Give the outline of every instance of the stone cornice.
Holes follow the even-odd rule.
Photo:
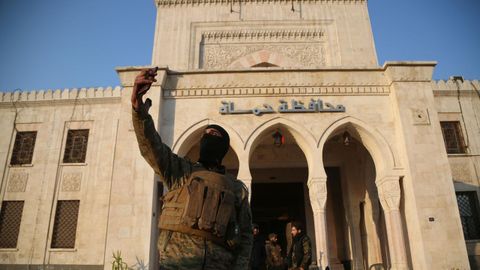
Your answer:
[[[342,86],[285,86],[233,87],[205,88],[172,89],[163,89],[163,97],[167,99],[186,98],[203,98],[220,96],[224,97],[229,96],[270,96],[274,95],[289,96],[322,96],[341,95],[345,96],[352,95],[361,95],[368,96],[377,95],[384,96],[390,94],[390,89],[388,86],[380,85],[362,86],[344,85]]]
[[[383,67],[375,66],[344,67],[325,67],[303,68],[276,67],[262,68],[241,68],[235,69],[213,70],[197,69],[179,70],[172,70],[167,67],[159,67],[159,69],[166,70],[168,75],[176,75],[199,74],[222,74],[229,73],[227,74],[244,73],[257,73],[266,72],[271,73],[294,72],[365,72],[386,71],[390,67],[415,67],[434,66],[436,62],[386,62]],[[119,67],[116,71],[125,70],[136,70],[140,71],[142,67]]]
[[[223,31],[207,31],[202,33],[202,38],[206,43],[231,40],[232,41],[243,40],[247,40],[252,39],[256,41],[263,40],[267,41],[272,39],[277,41],[282,40],[290,40],[292,39],[297,40],[300,38],[303,40],[316,40],[320,39],[325,36],[325,31],[321,29],[263,29],[259,30],[245,30]]]
[[[291,0],[155,0],[157,7],[185,6],[213,5],[225,5],[233,3],[234,4],[242,3],[243,4],[255,3],[259,4],[266,3],[281,3],[286,4],[291,3]],[[300,1],[303,3],[318,3],[341,4],[362,3],[362,4],[367,2],[367,0],[296,0],[297,2]]]
[[[48,105],[53,103],[58,104],[67,104],[78,103],[83,104],[106,103],[111,102],[116,100],[120,101],[122,91],[121,87],[118,86],[114,88],[110,87],[104,88],[100,87],[98,88],[81,88],[48,90],[21,91],[9,92],[0,92],[0,106],[4,107],[7,106],[13,106],[13,103],[17,104],[21,103],[22,104]]]

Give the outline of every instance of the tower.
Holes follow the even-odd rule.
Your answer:
[[[287,68],[339,68],[372,67],[378,66],[366,0],[361,0],[266,1],[258,0],[156,0],[157,10],[156,26],[152,61],[153,65],[166,66],[174,70],[215,69],[238,69],[251,67],[276,66]]]

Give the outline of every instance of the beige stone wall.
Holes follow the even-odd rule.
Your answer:
[[[456,190],[478,189],[478,126],[476,116],[479,101],[468,86],[460,95],[469,141],[468,155],[446,155],[438,121],[460,119],[457,92],[446,88],[442,82],[430,83],[433,63],[389,63],[384,68],[293,70],[274,69],[242,70],[223,72],[173,72],[165,68],[160,69],[158,81],[148,94],[153,101],[152,114],[166,143],[180,153],[187,154],[196,141],[202,128],[209,123],[219,123],[229,131],[235,156],[228,162],[238,169],[238,177],[249,185],[251,181],[251,159],[262,169],[273,165],[267,161],[261,162],[258,155],[252,157],[252,152],[263,153],[262,140],[273,130],[280,127],[286,129],[299,147],[292,150],[292,155],[305,155],[294,167],[308,166],[307,187],[317,187],[310,183],[324,174],[323,167],[333,161],[323,160],[324,146],[329,139],[347,129],[366,149],[373,160],[376,186],[385,177],[400,180],[402,202],[400,224],[404,235],[405,261],[412,269],[467,269],[466,254],[452,182],[453,177]],[[62,91],[36,91],[28,93],[2,93],[0,104],[2,126],[1,139],[2,200],[25,200],[18,246],[16,250],[0,250],[1,262],[9,264],[74,264],[104,265],[105,269],[110,268],[111,252],[119,250],[130,265],[140,262],[155,266],[156,204],[156,178],[139,153],[131,121],[130,93],[133,79],[140,68],[128,67],[118,70],[124,89],[89,89]],[[80,207],[76,247],[72,250],[49,249],[56,201],[62,199],[80,199]],[[67,128],[90,128],[90,134],[86,164],[61,164]],[[14,126],[20,131],[38,130],[32,166],[12,167],[8,165],[15,135]],[[298,113],[280,113],[278,108],[282,99],[289,102],[293,99],[308,104],[312,98],[346,107],[346,112]],[[305,199],[313,205],[307,208],[307,225],[318,252],[323,247],[317,236],[317,220],[309,218],[316,212],[319,193],[311,189]],[[237,110],[260,108],[265,104],[271,105],[275,112],[257,116],[253,114],[221,114],[222,101],[233,102]],[[346,174],[346,186],[354,195],[347,202],[349,209],[357,209],[362,197],[358,190],[355,173]],[[359,247],[358,232],[347,237],[356,243],[351,248],[357,267],[363,263],[353,250]],[[468,254],[478,254],[478,242],[468,242]],[[358,211],[349,211],[349,220],[359,221]],[[378,260],[380,254],[369,254],[369,260]],[[375,190],[373,181],[364,188]],[[372,173],[365,171],[365,177],[372,178]]]
[[[390,269],[468,269],[467,255],[480,255],[480,242],[464,241],[454,191],[476,191],[480,199],[480,102],[478,81],[452,82],[431,82],[434,62],[394,62],[378,67],[366,1],[276,1],[156,0],[157,16],[152,63],[161,66],[157,81],[147,95],[153,100],[152,114],[163,140],[181,155],[191,156],[203,128],[210,123],[221,124],[230,133],[232,153],[225,161],[248,187],[252,182],[252,170],[276,167],[295,168],[281,177],[289,177],[299,169],[304,180],[307,228],[315,247],[315,261],[324,268],[337,254],[328,254],[331,244],[325,206],[327,198],[325,166],[339,166],[345,172],[341,179],[345,198],[346,218],[351,225],[360,223],[359,204],[363,202],[372,217],[365,221],[365,234],[374,236],[362,241],[359,227],[351,227],[344,232],[348,243],[347,251],[356,269],[362,269],[364,262],[380,262],[387,252]],[[0,249],[0,264],[35,265],[96,265],[105,269],[111,269],[112,252],[119,251],[129,265],[156,267],[157,204],[159,179],[140,155],[131,121],[130,95],[134,78],[142,67],[125,67],[117,69],[123,88],[85,89],[0,93],[0,171],[1,179],[0,200],[25,200],[17,249]],[[81,200],[75,248],[64,250],[50,248],[56,202],[65,199]],[[86,162],[81,164],[61,164],[68,128],[90,128]],[[38,130],[32,166],[9,166],[16,131]],[[466,154],[446,155],[439,121],[461,121],[468,148]],[[282,112],[278,109],[284,99],[292,109],[291,99],[301,102],[307,107],[312,99],[346,107],[344,112]],[[295,143],[276,154],[289,156],[272,162],[264,140],[278,128],[284,129]],[[360,144],[356,150],[335,151],[335,144],[327,144],[346,131]],[[222,114],[223,102],[233,103],[235,110],[264,109],[264,104],[272,106],[272,113]],[[383,215],[385,228],[373,224],[377,215]],[[366,254],[358,252],[366,242],[373,252]],[[275,66],[270,68],[250,68],[263,62]]]
[[[366,1],[295,1],[292,12],[292,2],[284,1],[238,1],[229,2],[196,0],[192,1],[161,1],[157,1],[157,16],[152,63],[156,65],[164,65],[176,70],[246,68],[262,62],[267,62],[283,67],[311,68],[324,67],[377,67],[377,61]]]
[[[477,192],[477,198],[480,198],[480,123],[480,85],[479,81],[456,81],[451,79],[447,81],[438,81],[432,82],[432,87],[434,91],[435,101],[435,106],[439,114],[439,121],[459,121],[466,146],[466,154],[448,154],[448,160],[451,168],[455,191],[472,191]],[[480,256],[480,241],[476,240],[468,240],[466,243],[469,256],[470,255]]]
[[[404,203],[405,243],[413,255],[410,259],[413,269],[457,267],[467,269],[466,251],[458,218],[458,210],[451,182],[451,174],[443,142],[430,81],[433,63],[391,63],[384,68],[365,70],[272,70],[217,72],[195,72],[171,73],[162,84],[163,93],[159,123],[161,135],[176,150],[181,150],[183,144],[188,144],[194,134],[209,123],[219,123],[232,134],[232,146],[240,161],[240,172],[248,159],[255,144],[255,139],[270,127],[277,125],[287,126],[307,158],[311,178],[318,169],[318,158],[331,126],[343,121],[354,123],[366,130],[367,134],[359,134],[375,163],[378,179],[389,174],[395,174],[402,178],[402,195]],[[336,104],[343,104],[347,109],[346,113],[298,114],[234,115],[223,115],[219,113],[223,101],[234,102],[237,109],[252,109],[265,103],[276,107],[280,99],[295,99],[307,103],[313,97]],[[372,142],[367,132],[374,133],[385,142],[386,149],[382,149],[382,142]],[[447,251],[441,247],[446,242],[454,249]],[[250,181],[248,172],[243,180]],[[436,159],[424,158],[435,155]],[[448,256],[450,260],[439,260]],[[132,72],[128,69],[119,72]]]
[[[0,111],[3,127],[0,132],[1,140],[2,177],[1,188],[2,200],[21,200],[25,201],[17,247],[16,249],[0,249],[0,260],[2,264],[41,265],[98,265],[103,268],[104,263],[109,269],[112,252],[116,250],[137,252],[134,254],[148,263],[149,238],[144,236],[150,234],[151,193],[145,201],[134,199],[140,206],[135,208],[130,200],[127,205],[120,205],[116,200],[117,196],[132,198],[125,189],[116,187],[115,173],[122,172],[120,164],[115,164],[122,160],[115,154],[127,144],[119,145],[121,122],[121,108],[122,92],[120,87],[113,89],[81,89],[4,93],[0,95]],[[75,249],[56,249],[50,248],[56,204],[58,200],[80,200],[79,212],[75,245]],[[68,129],[89,129],[86,163],[62,164],[66,137]],[[32,164],[23,166],[9,166],[10,158],[16,131],[38,131]],[[144,223],[138,214],[130,221],[121,221],[112,224],[121,212],[126,213],[129,209],[146,214],[148,222]],[[132,223],[143,235],[132,235],[121,226]],[[127,186],[136,186],[133,177]],[[112,232],[117,243],[108,239]],[[139,190],[137,196],[141,197],[144,192]],[[133,213],[127,213],[130,219]]]

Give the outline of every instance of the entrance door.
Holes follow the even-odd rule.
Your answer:
[[[278,240],[282,248],[283,253],[286,253],[287,245],[286,235],[291,233],[286,231],[287,223],[293,220],[298,220],[305,224],[304,183],[252,183],[252,190],[251,206],[253,218],[253,223],[259,224],[260,230],[260,234],[266,239],[269,233],[276,233],[278,236]]]

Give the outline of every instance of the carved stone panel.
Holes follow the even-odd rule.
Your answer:
[[[258,44],[212,45],[205,45],[204,50],[204,55],[203,68],[208,69],[213,69],[236,68],[247,67],[244,65],[235,65],[235,63],[240,63],[243,59],[241,58],[250,56],[251,59],[244,59],[251,66],[263,62],[272,62],[273,57],[263,60],[261,54],[269,54],[274,56],[277,62],[271,64],[281,63],[281,67],[317,67],[326,65],[325,54],[325,48],[320,44],[310,44],[306,43],[296,44],[276,43],[278,44]],[[256,54],[260,56],[257,58]]]
[[[28,177],[28,173],[24,172],[15,172],[10,175],[10,176],[7,188],[8,193],[9,192],[25,192],[27,184]]]
[[[400,205],[401,193],[399,182],[399,177],[387,177],[379,182],[377,185],[380,201],[384,211],[398,210]]]
[[[81,187],[82,173],[66,173],[63,175],[62,184],[62,191],[67,192],[80,191]]]
[[[308,184],[309,192],[310,199],[313,211],[315,212],[319,212],[325,211],[326,204],[327,198],[327,186],[326,179],[311,179]]]
[[[193,23],[191,27],[191,36],[189,66],[195,69],[239,69],[255,67],[314,68],[333,66],[341,66],[340,48],[338,42],[336,25],[333,20],[294,20],[292,21],[269,21],[253,22],[249,21],[233,22]]]
[[[430,125],[430,121],[428,111],[427,109],[414,108],[416,109],[411,109],[413,121],[414,125]]]

